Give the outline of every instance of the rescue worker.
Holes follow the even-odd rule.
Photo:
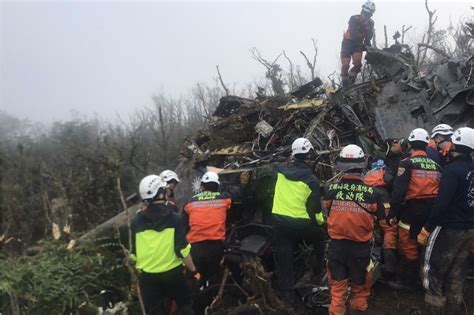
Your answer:
[[[438,194],[432,211],[427,221],[418,236],[418,242],[422,245],[428,245],[425,252],[425,262],[423,270],[423,283],[425,290],[425,301],[426,313],[434,315],[443,314],[455,315],[464,313],[463,300],[463,287],[467,272],[467,265],[471,244],[474,240],[474,165],[469,154],[474,151],[474,128],[464,127],[456,130],[451,137],[452,145],[451,152],[452,160],[443,170]]]
[[[305,138],[298,138],[292,142],[292,158],[289,162],[280,164],[277,168],[277,175],[272,210],[272,221],[276,251],[278,283],[281,295],[284,301],[290,304],[294,303],[294,252],[298,242],[303,241],[313,245],[313,257],[315,261],[313,265],[313,275],[320,276],[324,269],[324,231],[321,226],[324,222],[324,217],[322,211],[319,182],[311,167],[311,159],[314,149],[309,140]]]
[[[370,46],[374,31],[374,22],[371,18],[375,10],[375,3],[368,1],[363,4],[361,13],[356,15],[351,16],[347,30],[344,34],[341,46],[341,79],[343,88],[346,88],[350,85],[354,84],[358,73],[361,71],[362,65],[362,55],[367,46]],[[352,57],[353,68],[349,71],[351,61]]]
[[[174,171],[170,170],[163,170],[159,175],[162,179],[163,181],[167,183],[167,196],[166,196],[168,203],[172,204],[176,206],[176,211],[180,211],[179,210],[176,203],[175,196],[175,190],[180,181],[177,174]]]
[[[208,285],[213,276],[217,274],[223,255],[223,244],[226,234],[226,225],[227,211],[230,209],[232,202],[230,194],[223,192],[219,192],[219,188],[220,184],[218,175],[214,172],[206,172],[201,179],[201,184],[202,192],[195,195],[185,205],[183,214],[190,230],[187,234],[187,239],[192,245],[191,252],[197,270],[201,276],[201,284]]]
[[[389,214],[390,206],[389,202],[390,200],[390,193],[393,177],[389,172],[386,172],[386,167],[383,160],[378,160],[372,163],[371,169],[364,177],[364,184],[374,187],[375,194],[376,192],[384,204],[384,215],[379,218],[379,225],[383,235],[383,243],[382,247],[383,249],[384,271],[386,278],[391,278],[395,273],[397,261],[397,238],[398,230],[396,224],[389,225],[384,218]]]
[[[329,315],[341,315],[346,314],[346,299],[349,287],[351,292],[349,299],[350,310],[349,314],[364,314],[368,307],[368,301],[372,280],[373,263],[371,259],[371,242],[374,237],[374,225],[376,221],[384,216],[384,209],[383,202],[372,187],[363,183],[363,171],[366,167],[367,160],[363,151],[358,145],[350,144],[342,149],[336,161],[336,167],[344,173],[340,181],[327,186],[324,197],[324,204],[328,211],[328,217],[327,222],[330,241],[327,258],[328,276],[331,295],[331,302],[329,309]]]
[[[439,124],[433,128],[431,136],[427,149],[427,155],[442,167],[447,163],[450,157],[449,152],[451,148],[452,144],[450,138],[454,131],[452,127],[446,124]]]
[[[423,226],[429,214],[438,193],[439,182],[440,178],[440,166],[431,159],[427,157],[426,151],[426,147],[429,141],[429,135],[427,131],[421,128],[412,130],[407,140],[409,149],[410,156],[401,161],[397,171],[390,203],[390,211],[387,217],[387,223],[392,224],[398,221],[398,251],[401,256],[402,270],[400,277],[397,282],[388,283],[394,288],[399,289],[414,289],[419,281],[419,252],[416,238]]]
[[[386,170],[394,177],[399,165],[401,160],[409,155],[406,139],[396,139],[393,138],[385,140],[386,148],[386,157],[385,161],[387,168]],[[391,184],[393,185],[393,181]]]
[[[183,272],[183,263],[194,274],[196,270],[190,254],[190,246],[186,240],[185,228],[180,217],[166,201],[166,183],[157,175],[149,175],[142,179],[139,186],[139,193],[146,206],[135,215],[131,224],[132,235],[132,252],[131,259],[136,262],[136,268],[141,271],[139,281],[147,315],[164,314],[163,303],[164,298],[173,299],[177,305],[179,314],[193,314],[191,293],[188,289]]]

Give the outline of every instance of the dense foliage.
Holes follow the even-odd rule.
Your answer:
[[[73,250],[67,250],[63,242],[51,241],[42,243],[42,251],[37,256],[25,256],[18,258],[8,258],[4,255],[0,256],[0,293],[2,302],[0,309],[1,314],[10,314],[12,298],[17,301],[21,314],[68,314],[76,309],[83,301],[88,301],[92,304],[100,305],[100,299],[99,294],[101,290],[112,288],[119,292],[124,292],[127,288],[129,280],[127,271],[119,264],[120,256],[114,255],[114,251],[91,244],[84,244]]]

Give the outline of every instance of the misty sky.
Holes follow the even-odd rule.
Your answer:
[[[96,113],[102,118],[114,117],[118,114],[125,117],[136,108],[152,105],[151,97],[155,92],[164,91],[175,97],[184,94],[198,82],[211,82],[216,75],[215,64],[219,65],[227,85],[242,86],[263,76],[263,67],[250,58],[249,48],[256,46],[268,60],[276,57],[283,48],[296,63],[304,64],[299,49],[311,54],[312,45],[309,38],[315,37],[319,42],[318,69],[321,75],[325,76],[337,69],[341,37],[350,16],[359,12],[363,1],[259,2],[196,2],[136,2],[89,1],[17,2],[0,0],[0,108],[17,117],[46,122],[69,119],[73,110],[89,115]],[[407,39],[413,40],[426,29],[427,17],[423,0],[391,2],[376,0],[377,10],[374,17],[378,43],[383,42],[383,25],[387,24],[390,36],[404,24],[414,26]],[[438,28],[471,16],[470,1],[430,1],[431,8],[438,8]]]

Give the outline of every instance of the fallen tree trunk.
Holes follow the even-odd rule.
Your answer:
[[[91,240],[104,237],[109,237],[114,236],[118,228],[121,234],[128,238],[128,234],[127,227],[129,221],[135,214],[138,210],[140,205],[137,201],[137,195],[135,194],[127,197],[126,201],[129,206],[127,209],[122,211],[115,216],[97,226],[81,236],[78,240],[79,242],[82,241]],[[128,242],[124,243],[128,245]]]

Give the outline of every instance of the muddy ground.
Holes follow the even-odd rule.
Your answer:
[[[386,285],[378,282],[373,288],[371,297],[369,303],[369,308],[366,315],[393,315],[423,315],[424,293],[422,289],[414,292],[398,291],[391,289]],[[464,295],[466,311],[458,315],[474,315],[474,280],[467,280]],[[327,314],[327,309],[319,309],[314,312],[305,312],[308,314]]]

